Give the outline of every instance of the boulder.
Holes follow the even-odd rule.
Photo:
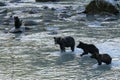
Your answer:
[[[89,14],[98,14],[102,12],[105,12],[117,15],[118,13],[119,15],[119,11],[117,7],[117,6],[113,0],[92,0],[86,7],[84,13]]]

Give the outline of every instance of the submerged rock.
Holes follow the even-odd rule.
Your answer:
[[[86,8],[84,12],[84,13],[89,14],[98,14],[102,12],[106,12],[117,15],[119,12],[118,8],[115,6],[117,6],[113,0],[92,0],[86,7]]]
[[[54,31],[51,31],[47,34],[51,35],[55,35],[59,33],[58,32],[53,30]]]
[[[20,2],[22,0],[12,0],[9,2],[13,3],[16,2]]]
[[[25,26],[29,26],[38,25],[38,23],[34,21],[25,21],[24,24]]]
[[[0,9],[0,14],[6,14],[7,13],[7,9],[2,9],[1,11]]]
[[[0,2],[0,6],[5,6],[7,5],[3,2]]]

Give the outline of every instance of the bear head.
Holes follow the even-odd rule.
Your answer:
[[[61,43],[61,39],[63,38],[59,37],[54,37],[54,40],[55,44],[60,44]]]
[[[14,16],[14,20],[19,20],[18,16]]]
[[[80,41],[78,45],[77,44],[77,48],[82,48],[85,44],[84,43]]]

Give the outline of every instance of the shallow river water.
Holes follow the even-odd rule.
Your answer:
[[[23,0],[17,3],[10,3],[9,0],[5,0],[7,6],[1,7],[0,10],[0,66],[0,80],[119,80],[120,78],[120,19],[113,15],[109,15],[109,16],[101,14],[99,17],[99,15],[91,16],[88,17],[84,14],[79,13],[84,10],[84,6],[88,4],[90,0],[65,0],[53,3],[52,2],[42,3],[36,3],[35,1],[31,0]],[[86,43],[90,43],[96,45],[100,52],[101,53],[105,53],[109,54],[112,58],[112,64],[110,65],[103,64],[100,66],[97,65],[97,61],[96,60],[89,57],[91,55],[87,55],[80,58],[80,54],[83,52],[82,49],[75,48],[75,52],[71,52],[69,48],[68,47],[65,53],[61,53],[58,45],[56,45],[55,46],[53,37],[57,37],[55,36],[70,36],[74,37],[76,43],[76,47],[80,40]],[[23,21],[33,21],[36,23],[33,25],[28,25],[24,25],[30,28],[30,30],[23,32],[25,33],[20,34],[4,33],[5,28],[10,28],[14,27],[13,24],[13,20],[9,18],[12,15],[16,15],[20,17]]]

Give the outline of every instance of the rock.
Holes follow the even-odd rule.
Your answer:
[[[34,0],[37,2],[50,2],[48,1],[54,2],[58,0]]]
[[[59,17],[62,18],[68,18],[72,16],[71,14],[66,13],[63,13],[59,14]]]
[[[38,23],[34,21],[25,21],[24,26],[29,26],[38,25]]]
[[[14,27],[9,30],[8,28],[5,28],[4,32],[6,33],[10,32],[8,33],[23,33],[23,32],[31,30],[31,28],[27,27],[21,27],[17,29],[15,29]]]
[[[5,6],[7,5],[3,2],[0,2],[0,6]]]
[[[59,33],[58,32],[53,30],[54,31],[52,31],[47,34],[51,35],[55,35]]]
[[[32,8],[28,10],[29,14],[33,14],[40,13],[40,9],[36,7]]]
[[[7,9],[2,9],[1,11],[0,9],[0,14],[4,14],[7,13]]]
[[[111,0],[107,1],[109,0],[92,0],[86,7],[85,11],[84,12],[84,13],[89,14],[98,14],[102,12],[106,12],[117,15],[118,13],[119,15],[119,10],[118,9],[114,3],[114,1],[112,0],[113,1],[111,4]]]
[[[21,28],[17,29],[13,28],[9,30],[9,33],[22,33],[24,30]]]

